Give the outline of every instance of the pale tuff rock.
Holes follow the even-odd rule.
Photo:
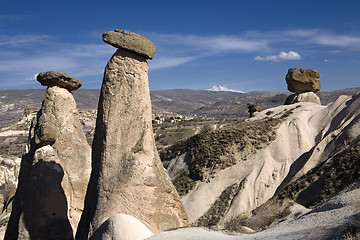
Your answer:
[[[20,168],[20,164],[21,160],[20,158],[9,158],[0,156],[0,212],[0,239],[3,239],[6,229],[7,222],[9,221],[12,206],[11,205],[11,201],[16,191],[17,187],[17,181]]]
[[[319,97],[313,92],[306,92],[302,93],[298,93],[290,95],[286,100],[284,104],[287,105],[302,102],[311,102],[316,103],[320,105],[321,105],[321,102]]]
[[[68,206],[62,182],[67,180],[59,158],[57,153],[51,146],[47,145],[36,150],[34,156],[30,171],[30,177],[28,180],[28,190],[25,201],[22,218],[20,225],[21,230],[28,232],[30,239],[51,239],[55,236],[59,239],[72,239],[73,236],[71,226],[68,217]],[[22,236],[18,239],[24,239]]]
[[[48,87],[55,86],[63,87],[71,91],[76,90],[81,87],[82,83],[81,81],[66,73],[57,71],[49,71],[47,72],[43,72],[38,74],[37,76],[37,80],[44,86],[50,86]]]
[[[137,219],[129,215],[125,214],[117,214],[112,216],[108,219],[99,227],[95,233],[89,240],[114,240],[112,239],[119,240],[143,240],[147,238],[152,236],[153,234],[146,226]]]
[[[115,29],[117,30],[105,32],[103,35],[103,41],[116,48],[123,49],[144,57],[147,59],[151,59],[154,57],[155,51],[155,47],[153,43],[148,39],[138,34],[118,29]]]
[[[48,86],[42,106],[32,124],[30,132],[30,143],[29,152],[23,156],[19,178],[19,185],[14,201],[12,215],[9,222],[5,239],[25,239],[72,239],[82,212],[86,189],[90,174],[90,162],[91,150],[88,144],[77,114],[76,104],[72,94],[69,90],[58,86]]]
[[[320,72],[312,69],[292,68],[287,71],[286,80],[288,88],[288,90],[294,93],[298,93],[311,92],[309,91],[316,93],[320,91],[321,87],[320,78]]]
[[[251,216],[252,211],[270,199],[288,182],[299,177],[323,161],[330,158],[334,153],[339,151],[359,137],[360,130],[359,109],[360,94],[352,97],[345,96],[341,97],[335,102],[327,106],[306,102],[297,103],[291,106],[280,106],[260,112],[254,117],[248,120],[259,124],[263,121],[269,121],[273,119],[280,119],[280,125],[275,129],[277,137],[266,146],[247,153],[246,157],[241,157],[246,150],[240,145],[235,145],[228,154],[221,154],[221,159],[236,158],[233,165],[212,172],[203,180],[195,182],[196,185],[182,196],[182,200],[187,211],[190,223],[196,224],[205,218],[209,218],[209,223],[223,226],[232,219],[238,216]],[[216,223],[211,222],[212,217],[221,219]],[[230,204],[219,205],[216,209],[218,202]],[[235,189],[235,194],[230,193]],[[210,215],[215,211],[216,215]],[[218,209],[222,210],[219,215]],[[180,151],[179,155],[185,153]]]
[[[80,122],[78,118],[75,101],[71,93],[62,88],[56,87],[50,87],[47,90],[44,102],[38,118],[38,122],[34,129],[35,135],[34,140],[36,141],[37,137],[43,135],[50,136],[55,139],[55,143],[51,146],[56,150],[61,162],[61,165],[65,172],[63,184],[69,207],[69,215],[74,232],[79,221],[82,212],[86,190],[91,170],[91,150],[88,144]]]
[[[1,188],[0,197],[0,211],[1,213],[5,211],[6,207],[9,203],[10,200],[16,192],[18,174],[19,174],[20,159],[10,159],[0,156],[0,190]]]
[[[77,232],[76,239],[88,239],[103,222],[113,215],[119,213],[131,215],[142,222],[154,233],[187,225],[187,216],[178,194],[165,170],[162,165],[155,146],[151,117],[151,104],[148,83],[148,66],[144,57],[123,49],[118,49],[106,66],[99,103],[96,127],[93,144],[92,165],[92,172],[87,192],[84,211]]]

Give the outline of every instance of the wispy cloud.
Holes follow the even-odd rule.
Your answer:
[[[187,63],[196,59],[198,57],[181,57],[175,58],[177,57],[161,57],[159,58],[154,59],[156,60],[149,61],[149,69],[151,70],[155,70],[167,68],[174,67]]]
[[[360,42],[360,37],[359,33],[339,34],[325,30],[321,29],[292,29],[294,30],[274,31],[265,32],[253,31],[249,31],[243,34],[247,39],[251,39],[256,40],[260,42],[266,42],[270,49],[275,45],[289,45],[303,47],[303,46],[316,48],[320,45],[325,46],[350,47],[355,47],[359,46]]]
[[[26,78],[25,77],[25,81],[33,81],[37,80],[38,73],[34,74],[32,77]]]
[[[2,86],[4,81],[8,81],[7,86],[18,86],[21,82],[24,84],[36,83],[36,75],[40,72],[52,70],[63,71],[75,76],[80,79],[92,78],[101,81],[101,76],[104,70],[105,65],[116,49],[106,44],[80,44],[62,43],[56,42],[56,38],[48,37],[40,37],[32,36],[17,42],[18,47],[14,48],[12,44],[6,44],[2,40],[3,49],[12,49],[0,52],[0,73],[2,76]],[[27,44],[32,44],[30,49]],[[8,41],[14,37],[8,37]],[[46,40],[46,44],[41,43]]]
[[[157,70],[166,68],[179,66],[187,63],[207,57],[214,56],[221,54],[237,54],[260,51],[265,51],[269,49],[267,42],[263,40],[251,39],[246,39],[246,36],[224,35],[200,36],[189,34],[171,34],[149,33],[144,34],[155,43],[157,50],[154,60],[150,61],[149,64],[151,70]]]
[[[337,35],[333,35],[326,34],[322,35],[314,36],[312,39],[317,43],[321,45],[335,46],[342,47],[352,47],[359,46],[360,44],[360,36],[355,36]]]
[[[39,71],[45,70],[53,68],[64,69],[68,69],[78,65],[73,59],[57,56],[59,57],[53,56],[42,56],[44,57],[36,56],[31,57],[24,57],[19,59],[5,60],[0,60],[0,72],[15,72],[19,73],[24,72],[30,73],[32,75]]]
[[[205,37],[190,35],[186,35],[182,36],[174,36],[184,44],[195,47],[202,50],[214,52],[231,51],[244,51],[248,52],[251,51],[255,51],[267,48],[267,44],[263,41],[253,40],[247,40],[241,37],[235,36],[222,35],[214,36],[209,36]]]
[[[149,68],[153,71],[177,67],[194,62],[200,62],[207,58],[221,56],[244,56],[260,61],[270,61],[274,62],[303,59],[307,57],[309,52],[314,56],[320,47],[326,47],[327,54],[331,51],[338,54],[356,48],[360,45],[360,36],[355,34],[338,34],[318,29],[295,29],[291,30],[262,32],[258,31],[252,31],[237,35],[214,35],[202,36],[191,34],[142,33],[154,42],[157,48],[154,60],[149,61]],[[30,82],[35,80],[34,75],[42,71],[55,70],[68,72],[81,80],[89,78],[101,80],[106,63],[116,49],[106,44],[85,44],[60,42],[57,38],[47,35],[29,35],[0,35],[0,73],[9,80],[10,84],[18,84],[20,80]],[[292,49],[292,51],[278,53],[283,49]],[[328,58],[328,56],[323,56],[322,60]]]
[[[0,15],[0,21],[9,20],[15,20],[19,19],[19,16],[17,15]],[[1,3],[2,0],[0,0]]]
[[[293,30],[283,31],[281,35],[285,35],[293,37],[306,38],[312,37],[319,33],[321,31],[318,29],[295,29],[297,30]]]
[[[37,43],[46,41],[52,38],[51,36],[45,35],[20,35],[12,36],[0,35],[0,46],[17,46],[15,47],[29,45],[33,43]]]
[[[298,43],[318,45],[328,46],[345,47],[356,47],[360,45],[360,36],[358,33],[354,34],[338,34],[319,29],[299,29],[297,30],[284,31],[279,34],[279,41],[282,37],[286,42],[290,37],[292,42]]]
[[[17,51],[0,51],[0,56],[17,56],[21,55],[21,53]]]
[[[69,55],[73,57],[94,57],[104,55],[110,55],[114,53],[115,52],[115,48],[107,44],[68,44],[68,46],[64,49],[63,54],[65,55]]]
[[[267,49],[268,46],[266,41],[254,39],[247,39],[243,36],[223,35],[203,36],[199,36],[188,34],[169,34],[149,33],[152,40],[158,44],[167,46],[168,45],[176,46],[190,50],[203,51],[207,51],[213,53],[221,52],[226,51],[244,51],[248,52]]]
[[[287,52],[289,53],[283,52],[281,52],[277,55],[272,55],[263,57],[259,56],[257,56],[253,59],[255,60],[260,61],[272,61],[277,62],[291,60],[300,60],[301,58],[300,54],[297,54],[299,53],[292,51]]]

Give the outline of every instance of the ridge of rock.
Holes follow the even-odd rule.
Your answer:
[[[188,164],[184,166],[183,175],[174,177],[174,182],[182,196],[182,200],[188,213],[190,224],[201,226],[223,226],[237,216],[251,216],[252,211],[266,202],[285,186],[290,180],[298,178],[317,165],[327,160],[336,152],[340,151],[346,146],[359,137],[359,122],[360,114],[358,105],[360,94],[352,96],[341,96],[333,103],[327,106],[306,102],[297,103],[291,106],[286,105],[268,109],[259,113],[252,118],[237,125],[243,127],[242,136],[251,135],[246,143],[242,142],[244,137],[237,138],[239,131],[231,126],[191,138],[182,144],[169,148],[170,153],[161,153],[169,166],[181,156],[186,155]],[[274,121],[279,121],[275,128],[269,124]],[[260,127],[259,131],[253,130]],[[252,133],[247,131],[252,129]],[[270,134],[272,130],[275,134]],[[223,144],[223,148],[218,147]]]

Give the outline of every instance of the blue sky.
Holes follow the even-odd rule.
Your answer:
[[[216,84],[222,84],[229,88],[246,91],[264,90],[269,91],[287,91],[284,79],[288,69],[293,67],[312,68],[320,71],[323,91],[327,91],[355,87],[360,87],[360,1],[315,1],[276,1],[204,0],[160,1],[82,1],[76,0],[48,1],[0,0],[0,89],[16,89],[43,88],[34,78],[37,73],[52,70],[64,71],[83,81],[83,88],[100,88],[105,65],[116,49],[104,43],[101,36],[103,32],[119,28],[141,34],[153,41],[157,49],[153,60],[149,60],[149,80],[151,90],[170,89],[207,89]]]

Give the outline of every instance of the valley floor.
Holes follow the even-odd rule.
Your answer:
[[[347,190],[311,210],[305,208],[299,205],[292,206],[292,214],[284,221],[274,225],[263,231],[252,234],[246,234],[236,235],[223,232],[210,231],[203,228],[186,228],[160,233],[149,238],[146,240],[163,240],[167,239],[178,240],[211,240],[215,239],[224,240],[244,240],[267,239],[281,239],[285,240],[292,239],[292,240],[301,239],[359,239],[355,237],[351,238],[347,232],[351,225],[360,220],[360,183],[358,183]]]

